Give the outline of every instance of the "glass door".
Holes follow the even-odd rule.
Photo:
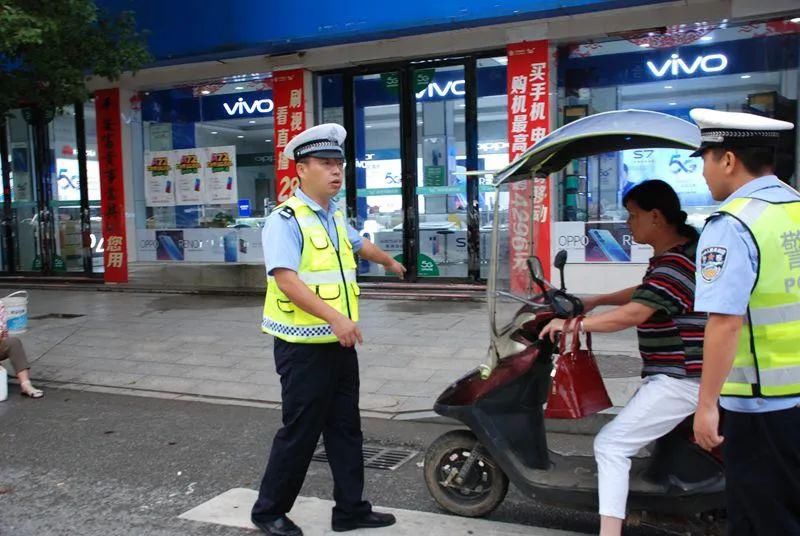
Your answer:
[[[384,72],[353,77],[354,123],[353,141],[355,146],[355,216],[356,228],[362,236],[366,237],[394,257],[402,258],[404,241],[403,164],[401,152],[401,72]],[[359,276],[387,276],[383,266],[361,259],[359,267]]]
[[[468,164],[466,126],[467,111],[465,69],[462,64],[432,68],[414,68],[411,73],[416,102],[417,153],[416,158],[416,189],[419,218],[419,246],[417,266],[419,276],[466,279],[470,274],[470,249],[468,245],[471,205],[468,194],[468,182],[476,180],[465,173],[474,169],[474,164]]]
[[[349,132],[345,147],[347,159],[346,190],[339,200],[346,204],[349,220],[360,233],[399,260],[409,259],[405,281],[434,278],[444,280],[479,281],[483,275],[481,255],[490,221],[480,215],[492,193],[491,178],[478,176],[475,172],[496,167],[507,160],[508,146],[501,117],[505,118],[505,65],[500,61],[461,57],[350,69],[344,72],[324,74],[318,79],[319,117],[324,121],[341,122]],[[381,266],[361,260],[359,277],[392,278]],[[490,128],[478,128],[480,120],[491,121]]]
[[[9,273],[28,273],[42,275],[89,275],[102,269],[102,242],[99,221],[100,205],[99,177],[96,154],[96,140],[91,150],[86,147],[86,125],[91,123],[93,132],[93,116],[85,123],[83,105],[66,107],[54,116],[43,120],[30,110],[16,110],[7,118],[2,149],[4,169],[3,174],[3,246],[2,251],[3,271]],[[97,236],[91,233],[92,214],[98,217]],[[87,163],[87,155],[93,157]]]
[[[7,119],[8,133],[8,153],[9,173],[4,179],[4,191],[9,193],[9,199],[3,199],[9,216],[5,222],[11,230],[10,234],[11,240],[4,252],[11,261],[6,270],[13,272],[40,272],[44,269],[46,250],[45,243],[51,235],[48,228],[49,220],[44,212],[45,206],[42,202],[42,192],[35,179],[38,167],[34,140],[35,130],[26,119],[22,110],[14,110]]]

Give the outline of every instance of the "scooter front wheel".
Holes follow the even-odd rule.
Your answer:
[[[474,434],[466,430],[456,430],[444,434],[430,445],[425,454],[424,471],[425,482],[431,495],[440,507],[449,512],[466,517],[482,517],[493,511],[504,499],[508,490],[509,480],[505,474],[480,444]]]

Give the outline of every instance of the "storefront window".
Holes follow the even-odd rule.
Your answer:
[[[57,263],[57,267],[72,272],[84,271],[81,212],[81,185],[78,154],[78,135],[76,131],[76,111],[74,106],[66,106],[56,115],[50,125],[50,143],[54,156],[55,171],[51,185],[52,190],[49,202],[55,225],[55,237],[56,255],[61,258]],[[100,211],[100,181],[97,149],[94,105],[91,101],[84,105],[84,127],[86,138],[86,151],[87,193],[90,207],[92,260],[93,272],[103,272],[102,221]]]
[[[389,72],[354,77],[354,90],[355,130],[353,137],[356,149],[356,222],[356,230],[393,256],[402,254],[403,237],[402,170],[400,151],[400,98],[398,72]],[[359,266],[359,275],[379,276],[386,275],[383,266],[362,259]]]
[[[7,118],[9,142],[9,156],[12,221],[16,242],[11,246],[15,248],[15,270],[20,271],[34,270],[37,258],[41,259],[40,227],[38,223],[38,202],[39,192],[35,185],[33,131],[24,118],[21,110],[14,110]]]
[[[417,92],[416,115],[418,132],[417,163],[417,188],[420,229],[419,234],[420,252],[418,262],[420,277],[456,277],[463,278],[468,276],[466,174],[465,113],[464,67],[460,66],[434,68],[426,75],[437,81]]]
[[[167,90],[144,92],[142,99],[143,143],[144,150],[143,201],[137,208],[138,257],[140,261],[263,262],[260,230],[270,210],[275,206],[273,101],[270,76],[253,74],[216,82]]]
[[[92,254],[92,270],[95,274],[104,272],[104,247],[101,205],[101,192],[99,182],[99,171],[96,115],[94,98],[84,104],[84,123],[87,160],[87,172],[88,178],[87,187],[89,214],[90,247]]]
[[[691,108],[702,107],[726,111],[755,113],[797,123],[798,71],[798,29],[796,24],[778,22],[736,27],[698,25],[669,28],[667,35],[641,35],[622,40],[564,46],[559,49],[559,108],[562,112],[561,125],[593,113],[620,109],[642,109],[662,112],[688,120]],[[646,262],[651,252],[633,242],[625,221],[627,213],[622,203],[623,196],[638,183],[652,179],[665,180],[677,191],[690,223],[700,228],[716,206],[702,176],[702,160],[689,157],[690,151],[670,149],[642,149],[600,155],[572,162],[559,176],[556,213],[560,221],[555,223],[553,246],[555,250],[568,248],[570,262]],[[793,132],[783,138],[778,165],[780,177],[792,183],[796,165],[797,142]]]
[[[477,60],[478,124],[478,170],[496,171],[502,169],[509,164],[509,145],[507,137],[508,113],[507,97],[506,93],[507,75],[506,71],[507,57],[503,56]],[[481,218],[480,235],[480,275],[482,279],[488,278],[491,255],[491,232],[493,220],[493,207],[496,194],[491,175],[480,176],[479,197],[479,209]],[[508,202],[508,193],[504,190],[501,194],[499,213],[501,230],[505,237],[507,230]]]

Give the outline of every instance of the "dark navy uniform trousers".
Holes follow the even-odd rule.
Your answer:
[[[800,536],[800,406],[787,410],[761,413],[725,412],[723,427],[723,454],[726,467],[726,489],[728,509],[728,535],[733,536]]]
[[[277,371],[281,378],[283,427],[276,433],[256,502],[252,510],[252,519],[263,522],[268,522],[290,511],[301,489],[312,457],[321,434],[333,476],[335,505],[332,519],[344,521],[363,516],[371,512],[371,505],[362,499],[364,476],[362,449],[363,438],[359,410],[359,375],[356,348],[344,348],[339,343],[315,344],[290,343],[275,337],[274,354]]]

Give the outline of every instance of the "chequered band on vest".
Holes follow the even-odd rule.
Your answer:
[[[276,334],[309,339],[331,336],[334,335],[331,326],[327,324],[316,326],[294,326],[281,323],[266,317],[262,318],[262,328]]]
[[[721,143],[738,140],[745,141],[763,141],[771,143],[779,140],[781,134],[777,131],[753,130],[708,129],[703,129],[701,132],[701,138],[703,142]]]
[[[314,152],[324,150],[338,151],[343,153],[341,146],[337,144],[335,140],[316,140],[302,144],[295,148],[294,153],[295,159],[298,159],[304,155]]]

